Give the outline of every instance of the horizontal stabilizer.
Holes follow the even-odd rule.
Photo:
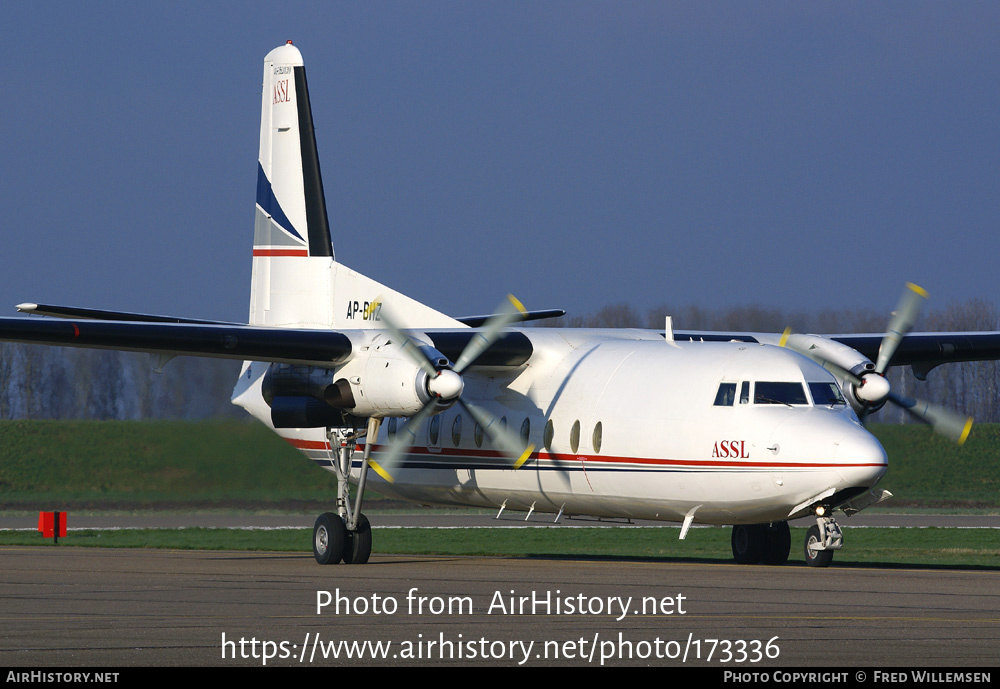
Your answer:
[[[548,310],[538,310],[522,312],[518,320],[522,322],[562,317],[566,314],[566,311],[561,309],[550,309]],[[462,317],[456,318],[457,321],[473,328],[482,327],[494,314],[485,315]]]

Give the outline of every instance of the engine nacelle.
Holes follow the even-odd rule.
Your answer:
[[[415,415],[432,399],[438,399],[440,410],[446,409],[461,394],[461,378],[449,370],[450,362],[445,356],[427,344],[411,338],[399,343],[380,333],[371,343],[360,345],[350,361],[335,369],[304,365],[272,364],[265,375],[261,387],[263,398],[272,409],[272,423],[277,427],[317,427],[342,425],[341,419],[352,417],[407,417]],[[427,361],[444,372],[433,378],[405,351],[403,347],[420,347]]]
[[[815,355],[817,360],[832,362],[864,381],[871,379],[871,387],[880,391],[884,388],[887,395],[889,386],[883,384],[880,376],[874,372],[875,364],[852,348],[830,339],[816,335],[790,334],[788,338],[788,346],[799,352],[808,352]],[[876,395],[878,401],[873,402],[868,392],[856,388],[852,381],[844,378],[835,371],[830,372],[836,378],[846,399],[857,414],[870,413],[879,409],[886,403],[885,395]]]
[[[334,370],[321,367],[275,363],[270,365],[262,380],[261,387],[262,396],[270,408],[272,425],[276,428],[336,427],[353,425],[350,413],[355,405],[349,382],[344,378],[335,379],[336,374]]]
[[[432,399],[427,387],[428,374],[397,347],[391,345],[374,349],[364,363],[361,376],[352,376],[350,380],[356,401],[355,413],[364,416],[397,417],[414,415]]]
[[[343,378],[335,379],[336,371],[331,369],[313,366],[274,363],[270,365],[262,380],[261,389],[262,395],[266,403],[273,408],[273,399],[281,397],[298,397],[313,398],[337,409],[352,409],[355,405],[352,391],[347,380]]]

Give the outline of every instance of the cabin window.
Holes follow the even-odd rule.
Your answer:
[[[439,443],[440,431],[440,415],[433,416],[429,425],[428,436],[429,444],[436,447]]]
[[[550,452],[552,451],[552,444],[554,437],[554,426],[552,421],[550,418],[546,423],[544,430],[543,443],[546,449]]]
[[[809,405],[802,383],[796,382],[787,382],[757,381],[754,386],[754,404]]]
[[[474,426],[474,441],[477,448],[481,448],[483,443],[484,436],[484,432],[483,428],[477,420]]]
[[[750,387],[748,381],[743,381],[741,385],[740,396],[740,404],[748,404],[750,399],[749,394]]]
[[[580,421],[576,420],[571,428],[570,435],[570,445],[572,453],[577,453],[579,447],[580,433]]]
[[[453,444],[456,448],[459,446],[461,440],[462,426],[462,417],[460,413],[455,418],[452,425],[452,436]]]
[[[731,406],[735,403],[736,389],[736,383],[721,383],[717,392],[714,404],[716,406]]]
[[[599,454],[601,450],[602,442],[602,424],[599,420],[594,428],[592,439],[594,451]]]
[[[525,446],[527,446],[529,442],[530,432],[530,420],[527,418],[525,418],[521,426],[520,432],[520,436],[522,441]]]
[[[837,384],[828,382],[807,383],[815,405],[820,406],[824,406],[845,405],[846,403]]]

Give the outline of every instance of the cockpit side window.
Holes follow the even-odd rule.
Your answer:
[[[775,404],[798,405],[809,405],[802,383],[794,382],[756,381],[754,387],[754,404]]]
[[[845,405],[846,403],[837,384],[828,382],[814,382],[807,383],[815,405],[820,406],[826,406]]]
[[[748,404],[750,400],[750,386],[749,381],[743,381],[741,385],[740,396],[740,404]]]
[[[720,384],[714,403],[715,406],[731,406],[734,404],[736,391],[736,383],[726,383],[724,382]]]

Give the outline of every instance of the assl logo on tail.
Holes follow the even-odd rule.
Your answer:
[[[289,79],[284,79],[275,83],[273,89],[273,104],[276,104],[290,101],[289,86]]]

